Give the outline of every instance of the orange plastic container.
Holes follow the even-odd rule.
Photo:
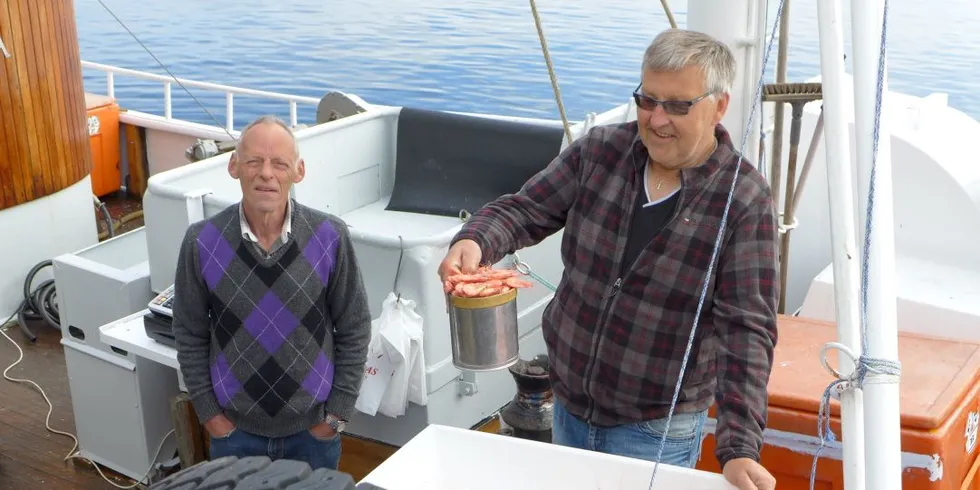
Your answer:
[[[900,394],[903,489],[867,489],[872,490],[979,490],[980,486],[977,431],[980,412],[980,344],[899,333],[899,359],[902,364]],[[778,490],[808,490],[813,455],[819,445],[817,430],[819,402],[825,388],[833,379],[820,364],[819,353],[825,343],[837,340],[836,326],[832,323],[782,315],[779,319],[779,336],[773,372],[769,386],[769,419],[761,463],[776,477]],[[821,452],[817,468],[815,488],[823,490],[844,490],[840,441],[827,445]],[[713,455],[715,443],[713,432],[706,439],[699,469],[721,471]],[[832,428],[837,438],[841,439],[839,401],[831,400]],[[830,354],[830,365],[837,366],[836,355]],[[865,450],[875,451],[870,443]]]
[[[120,190],[121,185],[119,126],[119,106],[112,98],[103,96],[85,93],[87,125],[93,164],[91,171],[91,177],[93,193],[100,197]]]

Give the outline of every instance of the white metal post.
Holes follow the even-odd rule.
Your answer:
[[[168,120],[172,118],[172,113],[171,90],[171,82],[167,80],[164,84],[164,117]]]
[[[859,267],[860,257],[856,248],[854,202],[848,124],[844,80],[845,72],[841,0],[819,0],[818,5],[818,26],[823,100],[824,134],[826,141],[826,158],[831,229],[831,235],[838,342],[849,348],[857,358],[861,353]],[[865,486],[865,446],[863,414],[863,393],[852,389],[841,393],[841,423],[842,427],[844,488],[848,490],[863,490]],[[838,355],[838,371],[846,377],[856,368],[848,356]]]
[[[234,131],[234,94],[230,91],[226,93],[226,128],[228,132]]]
[[[867,295],[867,338],[866,355],[872,358],[898,361],[895,252],[892,179],[891,138],[886,116],[880,119],[876,166],[874,208],[872,217],[870,257],[867,264],[869,275]],[[879,56],[884,56],[880,47],[884,9],[884,0],[851,1],[855,115],[855,132],[857,152],[859,211],[863,230],[870,180],[870,167],[874,152],[873,141]],[[901,434],[898,379],[869,373],[864,386],[866,441],[874,450],[866,452],[867,489],[898,489],[902,487],[901,448]],[[887,81],[881,89],[887,94]]]
[[[764,53],[765,44],[759,44],[758,29],[765,30],[765,24],[757,25],[756,19],[749,18],[753,10],[750,5],[760,0],[688,0],[686,28],[710,35],[725,43],[732,51],[736,60],[737,72],[731,91],[728,109],[722,123],[729,132],[737,148],[741,150],[746,159],[754,165],[759,165],[758,153],[759,139],[758,119],[755,120],[744,149],[740,147],[752,105],[761,70],[761,59]]]

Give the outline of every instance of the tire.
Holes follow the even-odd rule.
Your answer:
[[[205,461],[180,471],[150,486],[147,490],[350,490],[356,490],[354,480],[349,474],[327,469],[312,470],[306,462],[291,460],[281,460],[273,461],[269,458],[260,456],[241,458],[230,456],[211,461]]]

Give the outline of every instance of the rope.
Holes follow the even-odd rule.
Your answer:
[[[715,268],[722,241],[727,224],[728,215],[734,196],[745,148],[748,142],[757,107],[761,105],[761,98],[768,62],[774,43],[781,16],[786,0],[780,0],[772,32],[768,41],[762,63],[762,70],[757,85],[752,107],[744,129],[740,145],[739,157],[734,170],[732,183],[730,188],[709,264],[703,283],[700,297],[693,322],[688,342],[684,354],[668,414],[666,426],[660,445],[654,468],[648,488],[652,489],[664,450],[666,441],[686,370],[695,339],[697,328],[706,297],[709,283]]]
[[[867,308],[870,277],[870,263],[871,237],[876,179],[876,169],[880,131],[880,123],[887,38],[888,0],[884,0],[882,27],[878,65],[873,138],[873,149],[871,163],[869,189],[866,212],[865,232],[862,259],[860,318],[862,355],[858,356],[854,372],[847,376],[843,376],[828,365],[825,355],[830,348],[837,349],[853,360],[855,356],[851,350],[839,343],[828,343],[821,352],[822,363],[837,379],[825,389],[818,414],[818,433],[821,443],[814,455],[810,478],[810,490],[814,489],[817,461],[820,453],[828,441],[834,441],[835,437],[830,427],[830,398],[833,392],[839,393],[851,389],[861,389],[867,383],[898,383],[901,373],[901,364],[896,360],[868,357],[868,313]]]
[[[122,20],[101,0],[97,0],[102,6],[130,35],[156,62],[159,66],[165,70],[173,79],[198,105],[209,117],[215,124],[218,127],[222,128],[225,132],[232,140],[237,141],[237,138],[222,124],[214,116],[181,82],[179,78],[157,58],[155,54],[144,44]]]
[[[45,428],[50,432],[70,438],[74,443],[72,448],[62,461],[77,459],[91,464],[99,475],[108,483],[117,488],[127,490],[143,485],[143,481],[147,479],[157,465],[156,461],[162,451],[164,444],[170,436],[175,434],[175,430],[171,430],[162,438],[153,458],[154,464],[150,466],[141,478],[128,486],[124,486],[114,482],[103,472],[98,463],[84,457],[78,449],[78,440],[73,434],[56,429],[51,426],[51,417],[53,413],[53,405],[46,393],[37,383],[29,379],[12,377],[7,373],[24,360],[24,351],[4,330],[11,324],[18,312],[14,312],[0,326],[0,335],[13,344],[18,353],[17,360],[5,368],[2,373],[3,378],[13,383],[18,383],[30,385],[38,391],[48,406],[45,422]]]
[[[543,277],[533,271],[526,262],[521,260],[516,252],[513,254],[513,263],[516,270],[522,274],[531,277],[553,292],[557,292],[557,287]]]
[[[404,248],[404,244],[403,237],[399,234],[399,255],[395,273],[393,281],[392,291],[396,293],[396,305],[400,305],[401,301],[401,293],[398,288],[399,279],[402,268],[402,263],[405,249]]]
[[[529,0],[531,9],[543,54],[549,74],[554,95],[563,124],[564,130],[568,143],[571,144],[573,140],[569,123],[567,119],[557,79],[551,59],[542,26],[540,18],[538,14],[535,0]]]
[[[2,38],[0,38],[0,53],[6,58],[11,58],[11,55],[4,44],[2,40]]]
[[[670,26],[675,29],[677,28],[677,24],[674,18],[670,8],[667,0],[661,0],[661,4],[668,19]]]

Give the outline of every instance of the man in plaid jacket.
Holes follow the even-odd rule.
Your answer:
[[[598,126],[571,144],[516,194],[504,195],[474,213],[454,239],[439,271],[442,277],[500,261],[508,253],[533,245],[563,228],[561,255],[565,269],[552,302],[544,312],[542,328],[551,364],[550,376],[555,396],[553,439],[558,444],[652,460],[666,437],[662,463],[693,467],[699,458],[703,428],[711,401],[717,401],[716,453],[726,478],[741,490],[773,490],[776,480],[758,463],[767,413],[767,388],[777,336],[776,309],[778,290],[776,227],[773,198],[765,178],[747,161],[742,160],[713,275],[706,277],[740,153],[720,122],[726,112],[736,68],[733,55],[725,44],[698,32],[672,29],[660,34],[644,53],[641,84],[636,88],[637,122]],[[668,412],[706,278],[708,289],[674,415],[665,432]]]

